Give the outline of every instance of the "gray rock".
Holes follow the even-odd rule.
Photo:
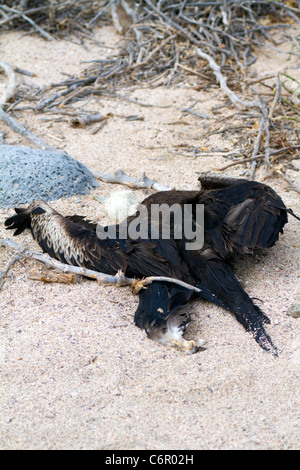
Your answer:
[[[23,146],[5,145],[0,145],[0,207],[10,207],[21,204],[27,204],[36,199],[42,199],[46,201],[58,199],[62,197],[69,197],[75,195],[82,195],[87,194],[94,188],[98,186],[97,182],[90,171],[83,164],[63,153],[58,151],[35,149]]]

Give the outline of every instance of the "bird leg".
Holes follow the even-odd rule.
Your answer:
[[[181,351],[185,352],[188,354],[192,354],[197,352],[201,350],[201,351],[206,349],[206,348],[202,346],[205,344],[205,340],[201,339],[197,340],[198,341],[192,340],[186,340],[182,337],[180,340],[176,339],[172,339],[168,342],[173,346],[178,347]]]

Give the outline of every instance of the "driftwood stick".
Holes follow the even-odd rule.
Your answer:
[[[179,280],[168,277],[153,276],[145,278],[141,280],[133,279],[126,277],[122,271],[118,271],[115,275],[110,275],[84,268],[65,264],[58,261],[45,254],[34,252],[21,246],[12,240],[8,239],[0,239],[0,246],[17,251],[16,252],[16,256],[23,258],[27,258],[36,260],[51,268],[57,269],[66,273],[78,274],[90,278],[95,279],[102,284],[117,285],[118,287],[125,286],[131,286],[136,294],[141,288],[143,288],[154,281],[161,282],[168,282],[176,284],[199,293],[201,289]]]
[[[219,83],[221,88],[224,92],[229,98],[234,105],[240,108],[243,107],[261,107],[260,102],[258,101],[247,101],[243,100],[234,93],[227,85],[227,80],[225,76],[221,72],[221,68],[210,55],[207,54],[199,48],[196,49],[197,54],[202,58],[207,60],[211,69],[212,69]]]
[[[28,130],[21,124],[15,119],[3,110],[1,106],[0,107],[0,120],[4,121],[14,132],[18,133],[34,144],[38,147],[43,149],[46,150],[56,150],[41,139],[37,136]]]
[[[0,106],[2,106],[7,102],[14,96],[17,85],[17,82],[15,73],[13,69],[8,63],[1,61],[0,62],[0,67],[8,77],[8,84],[5,90],[0,98]]]
[[[270,127],[269,121],[270,120],[266,119],[265,126],[265,161],[268,167],[272,166],[271,165],[270,160],[270,154],[271,150],[269,144],[270,146],[270,131],[269,133]]]
[[[157,191],[165,191],[173,189],[173,188],[165,186],[153,180],[151,180],[144,174],[141,178],[137,178],[131,177],[126,175],[122,169],[118,169],[114,174],[105,174],[99,171],[93,171],[94,177],[104,182],[108,183],[117,184],[121,184],[129,187],[133,189],[153,189]]]
[[[105,120],[109,116],[104,116],[100,113],[90,114],[83,113],[85,114],[79,114],[72,117],[70,121],[72,126],[75,127],[79,127],[84,128],[91,124]]]

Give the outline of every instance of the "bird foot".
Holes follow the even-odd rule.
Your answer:
[[[192,340],[186,340],[183,338],[179,338],[181,339],[171,339],[170,342],[171,345],[177,347],[184,352],[188,354],[192,354],[197,352],[200,350],[205,350],[206,348],[202,346],[205,344],[205,340],[201,339],[197,340],[198,341]]]

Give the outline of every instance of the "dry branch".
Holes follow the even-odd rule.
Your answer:
[[[197,54],[202,58],[208,61],[209,65],[213,71],[219,83],[221,88],[224,92],[229,98],[233,104],[237,106],[246,108],[251,107],[260,107],[260,101],[247,101],[243,100],[234,93],[227,85],[227,79],[221,72],[221,68],[209,54],[207,54],[199,48],[196,49]]]
[[[0,105],[0,120],[4,121],[14,132],[18,133],[33,143],[38,147],[45,150],[55,150],[54,148],[50,146],[45,142],[27,129],[14,118],[4,111]]]
[[[251,166],[250,179],[252,180],[254,179],[254,175],[257,163],[257,156],[259,149],[264,130],[265,129],[266,121],[265,117],[264,116],[260,119],[260,123],[253,150],[251,158]]]
[[[150,180],[145,174],[140,178],[136,178],[126,175],[122,169],[118,169],[114,174],[105,174],[99,171],[92,171],[94,177],[104,182],[108,183],[117,184],[121,184],[129,187],[133,189],[153,189],[157,191],[167,191],[175,188],[165,186],[153,180]]]
[[[14,95],[16,90],[17,84],[16,76],[14,71],[12,67],[7,63],[2,61],[0,61],[0,67],[8,77],[8,83],[5,90],[0,98],[0,107],[2,106],[10,100]]]

